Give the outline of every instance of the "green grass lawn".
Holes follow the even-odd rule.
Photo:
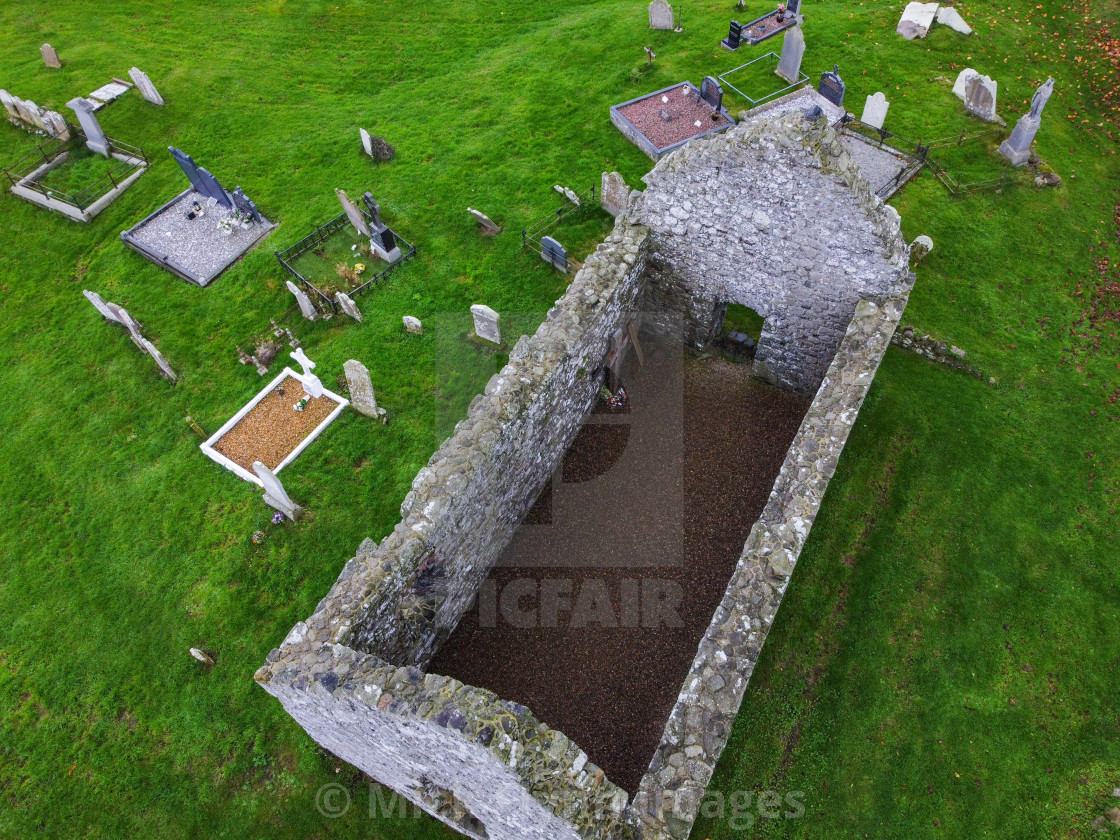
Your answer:
[[[55,110],[136,65],[148,73],[168,104],[158,109],[131,92],[98,113],[108,136],[145,148],[153,166],[90,225],[77,224],[7,194],[0,196],[0,505],[0,837],[436,838],[450,835],[427,817],[372,817],[362,779],[322,752],[251,678],[270,648],[315,607],[362,538],[388,534],[415,473],[502,358],[457,341],[470,304],[485,303],[502,313],[504,338],[533,329],[569,280],[521,246],[520,231],[557,209],[556,182],[582,192],[612,168],[637,187],[650,162],[609,124],[608,106],[688,78],[696,84],[754,57],[717,46],[735,12],[732,0],[684,4],[684,33],[648,31],[645,2],[381,3],[150,4],[72,0],[49,4],[14,1],[0,7],[0,85]],[[936,249],[920,267],[905,322],[965,349],[982,380],[949,371],[893,349],[886,357],[795,575],[712,786],[717,792],[800,791],[805,816],[743,824],[712,807],[693,837],[1069,837],[1086,834],[1120,780],[1118,521],[1120,418],[1117,112],[1097,99],[1103,72],[1089,39],[1103,25],[1120,26],[1116,4],[957,4],[976,31],[969,39],[940,26],[921,42],[894,35],[901,2],[805,2],[808,75],[840,65],[853,112],[877,89],[892,101],[886,127],[912,140],[951,136],[972,122],[946,85],[966,65],[998,78],[1000,112],[1013,121],[1048,74],[1058,80],[1038,137],[1039,152],[1065,180],[1060,190],[1018,189],[955,200],[926,172],[895,198],[907,237],[929,233]],[[349,357],[368,365],[388,427],[347,412],[282,474],[287,490],[314,515],[298,527],[272,527],[258,491],[202,456],[185,414],[212,432],[260,389],[263,380],[237,360],[235,345],[293,307],[274,254],[339,212],[334,187],[376,195],[387,223],[420,248],[416,258],[359,299],[365,322],[339,317],[298,329],[326,387],[335,388]],[[231,189],[239,185],[280,228],[206,290],[190,286],[123,247],[118,235],[187,186],[166,146],[183,148]],[[184,379],[175,387],[83,298],[83,288],[126,306]],[[608,227],[598,211],[553,233],[580,260]],[[340,820],[316,812],[315,791],[335,779],[352,785],[355,806]],[[398,158],[378,166],[361,153],[359,126],[388,139]],[[32,136],[0,123],[0,158],[10,163],[34,147]],[[478,235],[468,204],[505,226],[498,238]],[[44,69],[37,47],[46,40],[60,50],[62,70]],[[192,645],[216,652],[211,671],[187,656]],[[405,335],[402,315],[424,319],[424,336]]]
[[[39,185],[48,190],[70,196],[79,196],[86,198],[85,192],[89,191],[90,197],[96,197],[109,191],[114,186],[108,178],[110,173],[123,179],[130,168],[128,164],[113,158],[107,158],[91,151],[83,145],[72,150],[67,160],[49,171],[38,181]]]

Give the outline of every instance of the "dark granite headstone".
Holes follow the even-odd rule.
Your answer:
[[[263,219],[254,202],[247,197],[243,192],[239,185],[230,196],[235,209],[241,213],[247,215],[255,222],[261,223]]]
[[[541,241],[542,247],[542,258],[556,268],[567,271],[567,258],[566,249],[556,240],[548,236],[544,236]]]
[[[371,192],[367,191],[361,197],[367,208],[372,218],[374,226],[381,227],[382,225],[380,218],[380,207]]]
[[[822,95],[829,101],[838,106],[842,106],[846,87],[838,71],[838,65],[834,65],[834,71],[827,71],[822,74],[818,88],[818,92]]]
[[[377,228],[372,230],[372,238],[375,238],[386,252],[391,252],[397,246],[393,232],[386,226],[380,224]]]
[[[798,13],[799,10],[800,0],[788,0],[785,2],[787,15],[792,14],[794,15]]]
[[[721,41],[721,45],[730,50],[735,50],[739,48],[741,39],[742,27],[739,22],[733,20],[730,24],[728,37]]]
[[[169,150],[173,157],[180,166],[183,171],[196,191],[205,198],[210,196],[198,173],[198,167],[190,156],[175,148],[168,146]]]
[[[714,110],[719,111],[722,106],[723,91],[721,86],[717,80],[710,76],[706,76],[702,82],[700,92],[701,98],[710,104]]]

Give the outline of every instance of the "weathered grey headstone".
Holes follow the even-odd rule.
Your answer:
[[[255,473],[261,481],[265,491],[263,498],[266,504],[281,512],[294,521],[298,521],[302,514],[302,508],[290,498],[276,475],[260,461],[255,461],[252,466]]]
[[[42,118],[47,131],[52,137],[65,141],[70,139],[70,135],[69,128],[63,116],[56,112],[48,110],[42,112]]]
[[[423,329],[422,322],[415,317],[406,315],[407,316],[403,316],[403,324],[407,332],[411,334],[422,335],[423,333]]]
[[[475,304],[470,307],[474,322],[475,335],[494,344],[501,344],[500,327],[500,314],[488,306],[479,304]]]
[[[834,70],[822,73],[818,88],[818,92],[834,105],[842,106],[846,89],[846,85],[843,81],[839,73],[838,65],[834,65]]]
[[[878,92],[867,97],[861,118],[861,122],[876,128],[882,128],[889,108],[889,103],[886,98],[884,93]]]
[[[999,148],[999,153],[1015,166],[1024,166],[1030,158],[1030,148],[1041,123],[1041,114],[1053,91],[1054,79],[1051,77],[1034,92],[1030,111],[1019,119],[1010,137],[1005,140]]]
[[[96,110],[113,101],[125,93],[134,86],[129,83],[114,79],[114,80],[101,86],[86,97],[93,102]]]
[[[338,199],[351,224],[358,233],[367,237],[370,236],[370,229],[368,224],[360,209],[354,201],[350,199],[344,191],[336,188],[335,192]]]
[[[16,98],[5,90],[0,89],[0,104],[3,104],[9,116],[16,119],[21,119],[21,116],[16,105]]]
[[[41,47],[41,55],[46,66],[50,68],[61,68],[62,65],[57,52],[49,43],[44,43]]]
[[[300,347],[290,353],[291,358],[301,365],[302,371],[300,377],[304,390],[310,398],[319,398],[323,396],[324,390],[320,379],[311,372],[317,365],[309,359]]]
[[[165,104],[164,101],[151,81],[147,74],[133,66],[129,71],[130,77],[133,81],[143,97],[149,102],[161,106]]]
[[[124,307],[112,302],[107,301],[103,303],[110,312],[112,320],[126,327],[129,332],[132,339],[138,346],[142,346],[140,343],[142,326]]]
[[[263,218],[256,206],[254,202],[245,195],[240,186],[238,186],[233,193],[228,194],[231,200],[235,209],[243,215],[248,216],[251,221],[259,223],[263,223]]]
[[[971,114],[987,122],[1002,122],[996,111],[998,83],[989,77],[977,73],[966,82],[963,99],[966,110]]]
[[[544,236],[541,241],[542,247],[542,259],[550,264],[554,267],[566,271],[568,266],[566,249],[556,240],[549,236]]]
[[[937,23],[945,25],[961,34],[968,35],[972,33],[972,28],[968,25],[957,11],[952,6],[942,6],[937,10],[936,17]]]
[[[803,33],[800,26],[796,26],[786,31],[783,37],[783,45],[780,60],[775,71],[777,75],[791,84],[797,83],[800,79],[800,66],[805,50],[805,42]]]
[[[206,665],[211,666],[215,664],[213,659],[205,652],[197,648],[189,648],[190,655],[198,661]]]
[[[146,338],[140,335],[138,343],[156,362],[164,376],[173,382],[177,381],[178,377],[165,358],[155,346]]]
[[[83,294],[105,319],[115,322],[121,323],[117,315],[111,310],[103,299],[97,293],[87,290],[83,290]]]
[[[719,111],[722,107],[723,92],[722,87],[717,79],[709,75],[704,77],[701,84],[700,93],[702,99],[712,106],[714,110]]]
[[[649,15],[649,26],[652,29],[663,30],[672,30],[674,27],[674,15],[672,7],[666,0],[652,0],[648,7]]]
[[[356,360],[349,360],[344,363],[344,368],[349,390],[351,407],[360,414],[377,419],[383,419],[386,413],[385,409],[381,408],[377,405],[374,391],[368,369],[360,362]]]
[[[911,259],[916,262],[921,260],[933,250],[934,244],[931,238],[926,235],[919,235],[909,245]]]
[[[336,294],[336,301],[344,313],[358,322],[362,322],[362,316],[360,311],[353,300],[346,294],[339,290]]]
[[[291,281],[291,280],[287,280],[286,286],[296,299],[302,314],[307,320],[314,321],[318,320],[318,313],[307,294]]]
[[[572,190],[564,186],[556,184],[558,185],[554,185],[554,190],[564,196],[571,203],[577,207],[580,207],[580,200],[577,194]]]
[[[373,151],[371,143],[371,135],[363,128],[359,128],[361,142],[365,153],[369,156],[373,157]]]
[[[917,38],[924,38],[933,24],[939,7],[939,3],[933,2],[928,3],[916,2],[909,2],[906,7],[896,28],[896,33],[909,40],[913,40]]]
[[[600,196],[600,203],[603,209],[615,217],[626,210],[629,200],[629,189],[620,173],[614,172],[607,173],[603,172],[602,177]]]
[[[474,217],[481,227],[491,234],[497,234],[501,232],[502,228],[485,214],[477,210],[467,207],[468,212]]]

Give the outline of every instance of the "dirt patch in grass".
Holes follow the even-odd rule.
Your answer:
[[[251,472],[254,461],[259,461],[274,470],[339,404],[325,397],[310,399],[302,412],[292,408],[305,395],[301,386],[289,379],[283,394],[276,388],[264,398],[214,445],[215,450]]]

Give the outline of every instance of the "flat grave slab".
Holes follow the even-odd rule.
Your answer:
[[[884,144],[878,144],[856,134],[845,131],[840,137],[842,143],[856,163],[861,173],[878,196],[884,200],[888,199],[916,173],[921,165],[917,159]]]
[[[244,480],[264,486],[252,469],[253,461],[261,461],[276,474],[289,464],[329,426],[350,402],[325,388],[322,397],[310,398],[302,411],[293,410],[293,405],[306,395],[300,375],[286,366],[282,372],[205,442],[199,447],[207,456]]]
[[[134,86],[130,83],[119,79],[114,78],[111,82],[104,85],[91,93],[86,97],[94,102],[95,106],[93,110],[98,110],[122,95]]]
[[[690,82],[686,81],[610,107],[611,122],[629,139],[654,161],[659,159],[692,139],[723,131],[735,124],[725,108],[717,109],[701,97],[699,89]]]

